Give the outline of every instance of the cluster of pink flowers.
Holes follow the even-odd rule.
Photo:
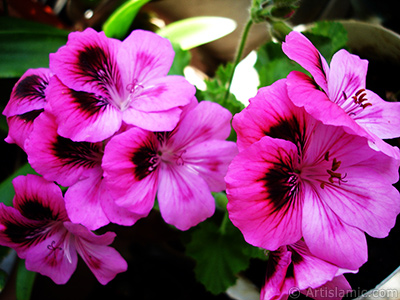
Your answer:
[[[180,76],[168,75],[175,54],[168,40],[150,32],[139,30],[134,31],[123,41],[108,38],[102,33],[89,28],[84,31],[71,33],[66,45],[50,56],[49,68],[29,69],[14,86],[10,99],[3,113],[7,118],[10,130],[6,142],[15,143],[25,150],[30,164],[38,174],[17,177],[13,182],[16,194],[12,207],[0,205],[0,244],[14,248],[20,257],[26,259],[26,268],[48,276],[61,285],[68,281],[76,267],[78,252],[100,282],[105,284],[127,268],[126,262],[115,249],[109,247],[115,236],[112,232],[97,236],[92,231],[111,223],[128,226],[148,215],[157,199],[160,212],[165,221],[181,230],[186,230],[214,214],[215,202],[211,193],[226,190],[224,178],[229,164],[237,152],[236,143],[225,140],[231,132],[231,113],[220,105],[206,101],[198,102],[194,96],[196,88]],[[67,190],[63,195],[60,186]]]
[[[400,194],[392,185],[397,182],[400,159],[399,149],[390,145],[382,139],[400,137],[400,103],[388,103],[365,87],[368,62],[343,50],[338,51],[332,58],[330,65],[308,39],[298,32],[290,32],[282,46],[285,54],[308,71],[311,75],[295,71],[270,86],[261,88],[243,111],[234,116],[233,126],[237,133],[239,154],[232,161],[226,177],[229,215],[234,225],[240,229],[248,243],[269,250],[268,267],[265,284],[262,290],[261,299],[286,299],[290,293],[297,290],[306,294],[313,289],[332,290],[333,299],[341,299],[337,290],[350,291],[350,286],[342,275],[347,272],[356,272],[367,260],[367,246],[365,233],[373,237],[382,238],[388,235],[400,210]]]

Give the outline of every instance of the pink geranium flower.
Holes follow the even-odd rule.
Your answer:
[[[106,284],[119,273],[127,270],[127,263],[116,250],[108,246],[113,242],[115,234],[110,232],[100,235],[96,235],[83,226],[70,221],[65,210],[61,189],[54,184],[36,175],[28,175],[15,178],[13,182],[16,194],[13,201],[14,207],[8,207],[0,202],[0,244],[15,249],[19,257],[26,260],[26,269],[50,277],[56,284],[63,284],[67,282],[76,268],[79,254],[101,284]]]
[[[261,88],[248,107],[234,117],[233,126],[238,135],[239,153],[231,163],[226,177],[229,215],[232,221],[242,232],[249,243],[269,250],[277,250],[280,246],[292,244],[303,237],[311,252],[322,259],[347,269],[356,269],[367,260],[367,247],[364,232],[374,237],[385,237],[393,226],[400,209],[400,195],[392,185],[398,180],[399,161],[369,147],[367,139],[346,133],[341,127],[325,125],[308,114],[305,110],[294,105],[288,97],[285,78],[268,87]]]
[[[111,222],[117,222],[124,225],[131,225],[143,216],[135,214],[115,205],[107,189],[104,185],[103,176],[103,171],[101,166],[104,146],[102,142],[93,143],[87,142],[76,142],[58,135],[57,130],[57,125],[54,116],[45,111],[37,119],[30,135],[25,144],[25,150],[28,156],[28,161],[35,171],[42,175],[46,180],[54,181],[63,186],[68,188],[65,194],[65,204],[68,215],[72,222],[81,224],[92,230],[97,229]]]
[[[106,182],[115,200],[116,204],[138,214],[148,214],[154,205],[156,193],[161,214],[166,222],[175,226],[179,229],[185,230],[211,216],[215,209],[215,203],[211,191],[217,192],[225,189],[224,177],[229,163],[237,151],[235,143],[226,141],[231,129],[230,123],[231,113],[218,104],[204,101],[199,103],[195,101],[186,108],[180,121],[175,129],[169,132],[150,132],[137,127],[128,130],[112,138],[106,146],[102,165]]]
[[[43,68],[36,69],[28,69],[13,87],[10,98],[3,112],[3,113],[7,118],[9,129],[8,135],[5,141],[9,143],[14,143],[24,149],[24,144],[26,139],[32,130],[34,121],[41,112],[43,111],[46,104],[46,90],[52,75],[49,69]]]
[[[346,270],[344,270],[313,255],[309,250],[304,241],[300,240],[293,244],[281,247],[274,251],[269,251],[268,258],[267,271],[264,285],[261,290],[260,300],[281,299],[279,300],[288,299],[288,295],[300,292],[313,299],[323,299],[340,300],[346,294],[351,291],[351,287],[343,275]]]
[[[60,135],[76,141],[98,142],[110,137],[120,129],[122,122],[149,130],[156,131],[172,130],[177,124],[181,111],[180,107],[188,104],[196,89],[185,80],[183,76],[167,76],[175,54],[169,41],[153,33],[140,30],[135,30],[123,41],[107,38],[103,32],[97,32],[88,27],[85,31],[70,33],[68,42],[55,53],[50,55],[50,68],[56,75],[51,81],[49,87],[49,109],[56,117],[59,126],[58,131]]]
[[[400,137],[400,103],[391,103],[383,100],[376,94],[366,88],[366,78],[368,66],[368,61],[350,53],[343,49],[334,54],[329,67],[325,59],[308,39],[299,32],[291,32],[287,37],[281,48],[289,58],[295,61],[311,73],[313,79],[301,72],[294,71],[288,75],[288,92],[295,105],[305,108],[308,113],[325,124],[341,126],[348,132],[367,137],[374,147],[392,156],[389,144],[383,143],[380,139]]]

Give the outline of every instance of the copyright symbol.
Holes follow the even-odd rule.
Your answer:
[[[299,288],[295,287],[291,287],[289,290],[289,294],[291,299],[298,299],[300,296],[300,292]]]

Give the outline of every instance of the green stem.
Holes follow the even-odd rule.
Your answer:
[[[226,91],[224,99],[224,103],[226,102],[229,96],[231,86],[234,74],[236,67],[240,61],[243,54],[243,52],[245,45],[250,29],[253,24],[253,20],[250,18],[244,28],[239,45],[231,74],[229,79],[227,91]]]
[[[229,220],[229,215],[227,211],[225,211],[224,216],[221,223],[219,230],[222,236],[223,235],[226,233],[226,225],[228,224]]]

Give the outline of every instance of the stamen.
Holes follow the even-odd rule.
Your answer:
[[[344,180],[347,176],[347,173],[344,174],[344,176],[342,176],[342,173],[336,172],[339,168],[341,164],[341,161],[338,161],[335,157],[332,162],[331,169],[328,169],[326,170],[329,175],[328,181],[330,182],[328,183],[334,184],[335,183],[335,179],[337,179],[337,183],[340,185],[343,182],[348,182]],[[323,182],[320,183],[320,187],[323,189],[328,182],[323,181]],[[329,156],[329,152],[326,152],[325,155],[325,160],[329,161],[328,160]]]
[[[372,106],[372,104],[367,102],[367,103],[364,102],[369,100],[366,98],[367,94],[365,89],[359,89],[352,98],[354,102],[354,103],[358,105],[364,109],[369,106]]]

